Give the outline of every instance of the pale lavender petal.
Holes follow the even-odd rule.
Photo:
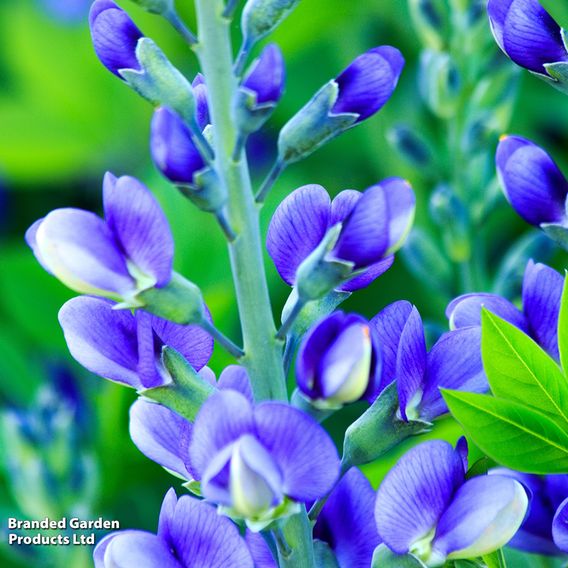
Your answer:
[[[297,269],[301,263],[320,243],[328,228],[330,213],[330,199],[325,189],[317,185],[307,185],[296,190],[285,199],[279,206],[273,216],[267,233],[267,249],[282,279],[290,285],[294,284]]]
[[[159,287],[166,285],[171,278],[174,249],[173,237],[166,217],[159,204],[148,188],[136,179],[128,176],[117,178],[108,173],[105,177],[103,185],[103,200],[106,222],[130,261],[145,275],[155,280],[155,284]]]
[[[130,386],[136,389],[142,389],[142,384],[137,374],[138,354],[135,319],[129,311],[113,310],[113,302],[91,297],[80,297],[69,300],[59,311],[59,321],[64,333],[67,344],[72,356],[82,365],[90,371],[105,378]]]
[[[336,448],[326,431],[309,416],[294,408],[278,402],[264,402],[255,409],[255,420],[257,427],[257,436],[275,460],[282,472],[284,493],[295,500],[305,501],[319,498],[332,488],[339,471],[339,461]]]
[[[160,511],[157,535],[166,542],[172,550],[175,546],[171,532],[171,527],[174,517],[174,515],[178,500],[175,490],[170,487],[164,498]]]
[[[383,180],[380,184],[384,191],[387,203],[389,219],[389,248],[391,252],[400,247],[411,228],[415,213],[416,205],[416,198],[413,190],[408,181],[400,178],[393,177]]]
[[[555,358],[559,358],[558,341],[558,321],[564,280],[562,276],[553,269],[543,264],[535,263],[531,260],[526,266],[523,284],[523,308],[528,321],[530,335],[549,353]]]
[[[552,531],[554,541],[557,547],[564,552],[568,552],[568,497],[560,506],[553,520]]]
[[[455,492],[464,482],[465,475],[460,455],[445,441],[435,440],[420,444],[405,454],[387,475],[378,490],[375,511],[375,517],[379,534],[388,547],[399,555],[408,553],[412,545],[427,535],[436,525],[449,504]]]
[[[95,568],[107,568],[105,565],[104,558],[107,548],[112,540],[121,533],[116,532],[107,535],[98,542],[93,552],[93,559]]]
[[[138,344],[138,356],[137,373],[144,388],[152,388],[163,385],[170,380],[168,374],[161,374],[161,368],[158,364],[161,353],[161,347],[156,340],[152,327],[152,316],[148,313],[142,310],[136,310],[135,315],[137,326],[136,332]]]
[[[140,568],[155,568],[159,566],[163,568],[183,568],[183,564],[178,562],[168,547],[165,541],[153,534],[141,531],[130,530],[117,533],[107,546],[104,557],[106,568],[129,568],[133,566]]]
[[[220,390],[234,390],[244,395],[251,404],[254,402],[254,398],[249,376],[246,368],[238,365],[230,365],[221,372],[217,385]]]
[[[187,480],[192,478],[185,465],[185,458],[182,454],[184,449],[181,442],[185,436],[189,436],[192,428],[191,423],[169,409],[158,404],[141,399],[138,399],[132,406],[130,410],[130,421],[129,425],[130,435],[134,443],[143,454],[163,467],[177,474]]]
[[[278,568],[278,565],[269,547],[261,534],[246,530],[245,539],[254,562],[255,568]]]
[[[25,234],[25,240],[27,244],[32,250],[37,260],[40,264],[48,273],[52,273],[50,268],[45,262],[42,257],[38,247],[36,238],[38,229],[42,222],[43,222],[44,218],[41,218],[32,224],[27,230]]]

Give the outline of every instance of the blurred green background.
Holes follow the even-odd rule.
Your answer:
[[[64,368],[76,377],[81,418],[85,423],[75,444],[93,456],[97,466],[90,470],[89,516],[118,519],[123,527],[156,528],[158,507],[167,488],[177,482],[138,452],[128,437],[128,409],[136,394],[87,374],[70,360],[57,319],[58,308],[73,295],[41,269],[23,242],[25,228],[53,208],[73,206],[100,211],[100,184],[105,170],[137,176],[155,190],[171,222],[176,240],[176,269],[201,286],[218,326],[237,340],[239,331],[225,243],[213,220],[190,205],[159,176],[149,160],[148,137],[151,109],[101,66],[93,53],[86,18],[89,0],[0,0],[0,403],[5,411],[24,412]],[[354,56],[378,44],[393,44],[402,50],[408,63],[393,99],[379,115],[330,144],[305,161],[290,168],[279,181],[262,214],[265,228],[278,201],[295,187],[318,182],[334,193],[346,188],[362,189],[392,174],[411,180],[419,198],[417,225],[428,226],[427,195],[432,189],[421,174],[400,158],[387,141],[388,130],[401,121],[415,126],[427,135],[435,135],[438,125],[419,100],[416,77],[420,44],[411,27],[405,0],[304,0],[271,39],[280,44],[286,59],[288,75],[287,92],[268,128],[254,141],[255,175],[257,184],[269,167],[278,128],[325,82],[346,66]],[[510,132],[522,134],[541,142],[568,171],[568,106],[563,95],[523,72],[520,96],[514,112]],[[371,316],[395,299],[408,299],[417,305],[425,319],[444,325],[445,300],[412,276],[398,258],[394,269],[346,302],[345,308]],[[119,1],[145,32],[160,44],[174,63],[191,77],[197,72],[195,57],[162,21],[125,0]],[[22,502],[22,490],[33,501],[41,492],[33,481],[15,491],[13,477],[27,468],[25,450],[19,467],[7,467],[12,449],[5,438],[0,486],[0,516],[26,518],[34,507]],[[504,204],[494,231],[493,257],[498,260],[500,247],[528,228]],[[278,315],[289,292],[266,257],[275,311]],[[1,542],[0,566],[42,566]],[[550,0],[544,2],[560,21],[568,25],[568,5]],[[341,414],[330,426],[337,439],[357,408]],[[394,456],[367,469],[375,485]],[[191,27],[194,20],[191,0],[180,0],[177,5]],[[460,432],[447,420],[434,434],[454,439]],[[229,360],[217,348],[211,365],[218,373]],[[57,566],[89,566],[89,561],[79,555],[76,560],[55,560]],[[56,447],[50,455],[56,461],[65,459]],[[61,515],[69,513],[71,505],[61,502]]]

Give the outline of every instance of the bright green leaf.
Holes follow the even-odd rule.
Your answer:
[[[507,568],[507,564],[502,549],[500,549],[488,555],[483,556],[483,560],[488,568]]]
[[[535,342],[518,328],[484,309],[482,316],[482,352],[484,368],[492,390],[495,396],[528,405],[560,421],[565,428],[568,423],[568,382],[554,360]]]
[[[558,323],[558,344],[560,355],[560,362],[565,375],[568,375],[568,272],[565,278],[561,302],[561,306]]]
[[[568,473],[568,433],[551,419],[537,411],[515,402],[484,395],[455,391],[442,390],[443,395],[452,414],[479,448],[497,462],[509,468],[525,472],[542,474],[551,473]]]

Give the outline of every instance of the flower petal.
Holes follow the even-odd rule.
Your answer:
[[[257,60],[252,63],[251,68],[242,82],[242,86],[256,94],[256,104],[274,104],[278,102],[282,96],[285,82],[285,69],[283,56],[278,46],[274,44],[269,44],[263,50]]]
[[[184,447],[182,440],[191,436],[192,424],[167,408],[155,403],[139,398],[131,407],[129,428],[131,437],[134,443],[143,454],[163,467],[178,474],[182,479],[188,480],[192,478],[185,465],[185,458],[182,454]]]
[[[555,270],[541,263],[534,263],[531,259],[526,266],[523,284],[523,308],[527,318],[530,335],[549,353],[555,358],[559,358],[558,341],[558,322],[564,281],[562,276]]]
[[[251,404],[255,403],[249,376],[246,368],[238,365],[228,365],[222,372],[217,383],[217,387],[221,390],[234,390],[244,395]]]
[[[316,185],[307,185],[296,190],[285,199],[279,206],[273,216],[268,230],[267,241],[267,249],[282,279],[290,285],[294,284],[297,268],[306,257],[318,247],[328,228],[331,204],[329,196],[323,187]]]
[[[393,177],[383,180],[380,184],[384,190],[387,203],[389,218],[389,252],[395,252],[401,247],[410,231],[415,217],[416,199],[414,192],[408,181],[400,178]]]
[[[554,541],[557,547],[564,552],[568,552],[568,497],[559,507],[553,521],[552,532]]]
[[[503,30],[507,14],[513,0],[488,0],[487,10],[492,31],[496,41],[501,49],[504,50],[503,39]]]
[[[306,501],[319,498],[332,488],[339,471],[339,461],[336,449],[331,439],[324,429],[310,417],[297,409],[278,402],[266,402],[259,405],[254,412],[258,438],[272,455],[282,472],[284,493],[293,499],[300,501]]]
[[[104,567],[115,568],[129,568],[133,566],[140,568],[154,568],[158,565],[162,568],[183,568],[182,564],[175,558],[164,540],[153,534],[135,530],[119,532],[110,541],[106,547],[104,558]]]
[[[375,517],[379,534],[388,547],[398,554],[407,554],[415,543],[427,535],[436,525],[449,504],[457,488],[464,483],[464,472],[461,458],[449,443],[439,440],[435,440],[420,444],[405,454],[387,475],[378,490],[375,509]]]
[[[263,537],[258,533],[253,532],[250,530],[246,530],[245,539],[254,561],[255,568],[278,568],[278,565],[269,547]]]
[[[129,311],[113,310],[114,304],[106,300],[89,297],[77,297],[66,302],[59,312],[59,321],[64,333],[67,344],[72,356],[82,365],[90,371],[107,379],[128,385],[136,389],[142,389],[142,384],[137,374],[138,354],[135,319]]]
[[[391,255],[380,261],[371,265],[361,273],[347,281],[339,287],[339,290],[348,292],[352,292],[366,287],[383,274],[390,269],[393,264],[395,259],[394,255]]]
[[[146,276],[152,278],[158,287],[166,285],[171,278],[174,249],[173,237],[166,217],[157,201],[147,187],[134,178],[127,176],[116,178],[107,172],[103,185],[103,200],[106,222],[130,261]]]
[[[371,565],[374,549],[381,543],[374,520],[374,506],[375,494],[368,480],[357,468],[353,468],[346,474],[338,485],[333,491],[318,518],[314,530],[314,537],[328,543],[333,550],[341,568],[367,568]]]
[[[171,531],[175,510],[178,500],[175,490],[171,487],[164,497],[160,511],[159,517],[157,534],[161,539],[165,540],[169,547],[173,549],[175,545],[172,536]]]
[[[338,223],[343,223],[347,217],[351,214],[357,203],[361,198],[363,194],[361,192],[354,190],[343,190],[332,200],[331,207],[331,215],[329,225],[332,226]]]

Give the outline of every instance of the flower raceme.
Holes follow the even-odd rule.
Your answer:
[[[172,278],[174,243],[168,222],[156,199],[142,183],[131,177],[125,176],[118,178],[107,172],[103,184],[104,220],[93,213],[73,208],[57,209],[33,224],[26,233],[26,241],[43,267],[71,289],[79,293],[107,297],[133,307],[140,305],[138,294],[154,287],[161,288],[166,286]]]
[[[381,362],[380,348],[377,342],[376,335],[368,321],[356,314],[348,314],[338,311],[324,319],[310,330],[304,339],[300,347],[296,364],[296,378],[299,389],[305,397],[318,407],[337,407],[364,398],[372,397],[375,393],[377,382],[380,378]]]
[[[412,225],[415,209],[415,195],[409,184],[400,178],[389,178],[362,193],[352,190],[345,190],[331,200],[326,190],[319,185],[309,185],[297,189],[280,204],[271,221],[267,237],[267,248],[281,277],[290,285],[298,287],[302,297],[302,288],[311,288],[311,279],[317,291],[304,293],[317,299],[333,289],[352,291],[365,287],[389,268],[394,260],[393,254],[401,247]]]
[[[504,546],[514,535],[523,521],[528,507],[527,493],[521,484],[510,477],[499,475],[487,475],[466,479],[467,453],[460,445],[455,450],[445,441],[436,440],[423,443],[406,453],[387,475],[378,490],[376,502],[375,517],[380,538],[396,554],[412,554],[429,567],[443,566],[446,560],[474,558],[488,554]]]
[[[512,61],[534,73],[545,76],[554,80],[559,80],[558,69],[565,69],[565,65],[568,61],[568,53],[563,30],[537,0],[489,0],[487,8],[490,22],[494,37],[499,46]]]

